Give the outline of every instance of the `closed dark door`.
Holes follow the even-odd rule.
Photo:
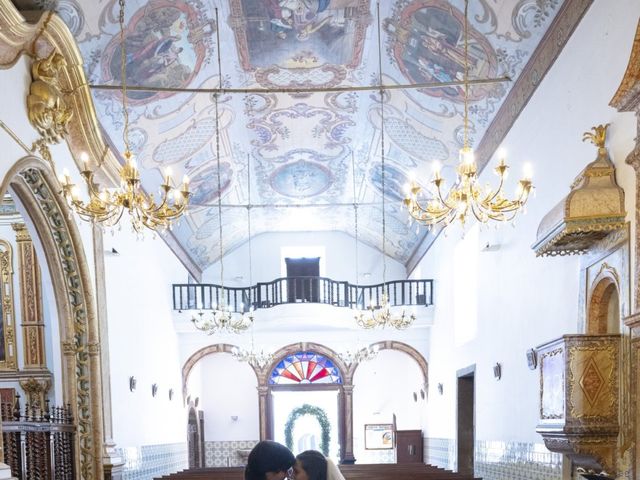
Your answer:
[[[467,475],[473,475],[474,471],[475,418],[475,389],[474,385],[475,373],[475,366],[458,372],[457,391],[457,432],[458,436],[457,441],[457,472]]]
[[[423,463],[423,439],[421,430],[401,430],[396,432],[397,462],[398,464],[411,463]]]
[[[319,257],[313,258],[285,258],[288,279],[287,282],[287,295],[289,303],[302,302],[319,302]]]

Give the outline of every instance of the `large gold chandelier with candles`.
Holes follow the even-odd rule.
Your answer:
[[[415,180],[406,186],[404,204],[412,218],[425,225],[431,226],[437,224],[447,225],[457,219],[463,224],[469,217],[473,217],[480,222],[485,223],[492,221],[509,221],[514,219],[517,214],[524,206],[533,187],[530,174],[525,167],[525,177],[518,182],[515,199],[508,199],[503,188],[509,167],[505,163],[503,156],[495,171],[499,178],[499,185],[494,190],[489,186],[482,187],[478,178],[478,168],[469,138],[468,100],[469,96],[468,65],[468,0],[465,0],[464,18],[464,142],[459,154],[459,164],[457,168],[458,181],[448,192],[444,191],[445,182],[437,167],[434,173],[429,198],[422,200],[422,188]]]
[[[69,173],[65,171],[60,179],[63,188],[62,192],[70,207],[84,220],[108,226],[117,225],[125,211],[129,213],[133,230],[140,235],[145,228],[162,231],[170,228],[173,222],[185,213],[190,195],[188,177],[184,176],[181,186],[177,187],[173,183],[170,169],[167,169],[160,188],[161,193],[158,203],[152,195],[146,194],[141,188],[139,171],[130,146],[129,137],[129,125],[127,103],[125,37],[124,26],[125,0],[120,0],[119,23],[120,29],[121,59],[122,103],[124,120],[123,137],[125,148],[124,155],[125,164],[119,169],[120,183],[118,188],[113,189],[99,188],[94,181],[94,175],[88,164],[88,158],[86,154],[81,155],[82,165],[81,175],[87,185],[90,200],[86,202],[80,198],[79,189],[71,180]]]

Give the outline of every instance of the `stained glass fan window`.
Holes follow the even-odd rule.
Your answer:
[[[331,360],[322,355],[312,352],[298,352],[288,356],[278,363],[272,372],[269,382],[271,384],[283,384],[287,385],[298,384],[342,384],[342,379],[338,370]]]

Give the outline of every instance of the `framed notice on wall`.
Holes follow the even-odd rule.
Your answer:
[[[365,424],[365,449],[370,450],[393,449],[393,424]]]

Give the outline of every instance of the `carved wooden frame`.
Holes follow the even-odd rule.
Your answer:
[[[101,382],[100,347],[96,312],[91,287],[92,282],[78,227],[73,221],[65,201],[60,194],[61,188],[49,165],[38,157],[26,156],[15,162],[0,185],[0,192],[11,188],[12,193],[25,208],[25,217],[29,218],[35,229],[34,236],[40,242],[53,286],[59,322],[62,357],[62,381],[64,402],[69,403],[78,426],[78,432],[75,438],[76,477],[85,480],[101,479],[103,475],[102,455],[103,441],[102,393]]]
[[[13,250],[11,245],[7,240],[0,239],[0,297],[2,304],[2,309],[1,307],[4,336],[5,360],[0,360],[0,371],[4,370],[17,371],[15,329],[15,301],[13,289]]]

